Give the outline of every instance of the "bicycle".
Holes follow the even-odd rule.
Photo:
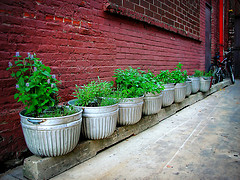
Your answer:
[[[232,50],[231,48],[226,52],[225,53],[225,57],[221,62],[220,59],[219,51],[215,54],[213,64],[210,65],[208,72],[210,72],[211,71],[213,75],[213,79],[212,84],[215,84],[222,81],[227,77],[230,77],[232,83],[234,84],[235,82],[234,73],[233,75],[232,58]]]

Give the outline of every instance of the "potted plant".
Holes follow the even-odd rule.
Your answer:
[[[118,115],[118,99],[114,96],[112,86],[113,88],[113,82],[103,81],[99,79],[96,81],[92,81],[86,85],[80,87],[76,85],[76,88],[73,96],[77,98],[68,102],[71,105],[77,106],[83,108],[83,115],[82,132],[86,138],[91,139],[102,139],[107,137],[113,134],[116,128]]]
[[[183,71],[182,73],[182,66],[183,66],[180,62],[177,66],[173,72],[172,70],[172,77],[174,80],[175,85],[174,90],[175,91],[174,96],[174,101],[177,103],[181,102],[185,99],[186,95],[186,83],[187,75],[187,71]]]
[[[186,97],[190,96],[192,92],[192,83],[191,79],[187,78],[186,83]]]
[[[17,51],[16,56],[17,59],[13,65],[10,61],[7,69],[12,71],[11,76],[17,80],[16,88],[18,92],[14,95],[14,99],[18,98],[18,102],[22,102],[25,106],[25,110],[21,111],[20,114],[22,128],[26,143],[32,153],[39,156],[58,156],[63,155],[73,150],[79,141],[82,118],[82,109],[65,106],[58,106],[58,89],[57,84],[59,83],[55,75],[51,75],[51,71],[50,67],[46,66],[34,55],[29,54],[27,58],[22,58]]]
[[[174,83],[171,72],[168,70],[164,70],[166,71],[160,71],[160,73],[155,76],[155,78],[158,82],[162,82],[164,87],[164,90],[162,92],[163,96],[163,100],[162,105],[163,107],[170,106],[174,101]]]
[[[202,72],[198,70],[195,70],[193,76],[189,78],[192,82],[192,93],[197,93],[199,91],[200,87],[200,77],[202,74]]]
[[[120,101],[119,106],[119,113],[118,124],[121,125],[128,125],[137,123],[141,118],[142,117],[143,99],[145,91],[142,86],[143,78],[140,72],[139,71],[140,68],[135,69],[131,67],[128,67],[130,68],[124,70],[120,69],[116,69],[113,77],[117,78],[115,80],[117,88],[121,93],[123,99]]]
[[[202,71],[200,79],[200,91],[203,92],[207,92],[210,88],[212,73],[210,70],[207,74],[205,71]]]
[[[142,71],[141,72],[143,79],[142,85],[145,90],[144,99],[143,97],[144,102],[143,107],[143,114],[145,115],[149,115],[158,113],[161,109],[162,103],[162,90],[164,90],[164,87],[162,82],[156,80],[154,74],[149,70],[148,72]]]

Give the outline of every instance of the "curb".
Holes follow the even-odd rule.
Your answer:
[[[224,80],[224,81],[212,86],[210,90],[205,93],[200,92],[191,95],[182,102],[180,103],[175,103],[168,107],[162,109],[158,114],[147,116],[143,116],[141,120],[137,123],[133,125],[118,127],[117,128],[113,135],[105,139],[99,140],[87,140],[81,141],[73,151],[63,156],[55,157],[46,157],[42,158],[34,155],[29,157],[24,160],[23,170],[23,174],[26,178],[31,179],[48,179],[57,175],[95,156],[98,152],[103,150],[133,135],[136,135],[157,124],[166,118],[174,114],[178,111],[196,102],[201,100],[215,92],[231,84],[230,80]]]

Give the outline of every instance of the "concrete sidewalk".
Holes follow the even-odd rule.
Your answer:
[[[102,179],[106,180],[111,179],[181,179],[240,179],[240,85],[240,81],[238,80],[235,85],[232,85],[215,93],[200,101],[182,110],[151,128],[135,136],[133,136],[99,153],[91,159],[51,179],[59,180],[72,179],[97,180]],[[0,179],[24,179],[22,171],[23,166],[20,166],[0,176]]]
[[[240,179],[240,85],[240,81],[238,80],[235,85],[232,85],[215,93],[200,101],[182,110],[161,122],[157,125],[110,148],[103,151],[93,158],[51,179],[54,180],[77,179],[84,179],[88,180],[95,179],[102,179],[106,180],[111,179],[201,179]]]

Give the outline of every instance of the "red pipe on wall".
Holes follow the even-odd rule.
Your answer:
[[[223,20],[224,22],[223,15],[223,0],[219,0],[219,44],[220,48],[219,46],[220,57],[220,61],[223,61],[223,57],[224,41],[224,27]]]

